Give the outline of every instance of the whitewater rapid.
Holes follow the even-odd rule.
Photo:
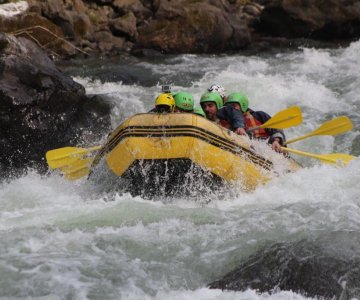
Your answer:
[[[339,168],[304,157],[295,157],[305,166],[300,171],[277,178],[247,194],[235,187],[223,194],[221,199],[185,198],[158,199],[151,201],[125,194],[96,195],[85,180],[69,183],[54,171],[42,176],[30,169],[27,175],[0,184],[0,297],[24,299],[264,299],[309,299],[294,291],[275,291],[271,294],[249,290],[241,292],[210,290],[206,285],[232,270],[263,246],[285,241],[310,240],[327,247],[339,258],[359,257],[360,205],[360,159],[355,159],[346,168]],[[286,130],[289,139],[313,131],[323,122],[340,115],[348,115],[354,123],[354,131],[338,137],[316,137],[293,144],[294,148],[315,153],[340,152],[360,156],[360,71],[356,66],[359,58],[360,42],[356,42],[345,48],[333,49],[302,49],[282,52],[275,55],[232,55],[210,56],[185,55],[169,57],[160,61],[138,60],[126,66],[139,73],[140,80],[134,84],[105,80],[107,70],[116,73],[113,61],[110,69],[104,61],[104,77],[74,73],[74,78],[85,86],[88,94],[102,94],[112,105],[112,123],[114,127],[131,114],[150,110],[162,84],[171,83],[174,91],[183,89],[192,93],[197,100],[211,83],[222,84],[228,92],[242,90],[249,96],[251,108],[273,114],[291,105],[299,105],[303,111],[304,122],[301,126]]]

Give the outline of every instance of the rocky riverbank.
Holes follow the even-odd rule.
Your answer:
[[[97,0],[93,1],[79,0],[68,1],[64,0],[27,0],[27,10],[12,16],[0,15],[0,27],[2,31],[31,39],[48,51],[52,55],[62,58],[85,55],[114,55],[125,52],[136,54],[173,53],[215,53],[241,50],[257,45],[263,48],[274,43],[291,44],[288,39],[297,38],[306,38],[321,40],[340,40],[360,37],[360,6],[357,1],[283,0],[201,0],[197,1],[187,0],[176,1],[172,0]]]

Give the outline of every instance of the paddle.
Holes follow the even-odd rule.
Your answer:
[[[60,168],[64,175],[68,180],[75,180],[88,175],[90,170],[91,162],[92,164],[93,159],[92,157],[88,157],[86,158],[82,158],[77,160],[77,161]]]
[[[317,129],[312,132],[294,139],[288,140],[290,141],[285,142],[285,144],[290,144],[294,142],[308,138],[313,136],[322,135],[335,135],[343,133],[351,130],[352,128],[352,124],[351,120],[347,117],[346,116],[342,116],[329,121],[328,121],[324,123]]]
[[[313,158],[318,159],[325,163],[341,165],[346,165],[352,160],[356,158],[357,157],[346,154],[339,153],[327,154],[322,154],[320,155],[289,148],[283,147],[281,147],[282,150],[288,152],[296,154]]]
[[[87,148],[69,147],[65,147],[48,151],[46,154],[46,159],[49,166],[51,169],[60,168],[69,165],[71,165],[78,161],[78,160],[82,160],[84,156],[93,151],[99,150],[102,146],[94,146],[96,147]]]
[[[262,125],[249,129],[248,132],[251,132],[256,130],[260,128],[266,128],[283,129],[299,125],[302,123],[302,114],[300,109],[298,106],[294,106],[277,113],[270,119]]]

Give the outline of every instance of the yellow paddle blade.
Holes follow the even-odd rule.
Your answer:
[[[302,123],[302,114],[301,110],[298,106],[294,106],[277,113],[270,119],[266,122],[263,124],[259,126],[262,128],[266,128],[283,129],[299,125]]]
[[[317,159],[318,159],[324,163],[334,164],[338,165],[342,165],[346,166],[350,161],[356,158],[357,157],[346,154],[339,153],[327,154],[322,154],[320,155],[289,148],[283,147],[282,146],[282,150],[292,153]]]
[[[68,180],[74,181],[75,180],[79,179],[83,177],[88,176],[89,172],[90,172],[89,168],[84,168],[75,172],[67,174],[66,172],[64,175],[64,177]]]
[[[318,128],[312,132],[303,136],[287,141],[286,144],[290,144],[297,141],[305,139],[309,137],[320,135],[336,135],[352,130],[353,126],[351,120],[346,116],[342,116],[326,122],[324,123]]]
[[[52,169],[60,168],[71,164],[75,162],[80,159],[82,158],[80,157],[72,156],[74,157],[66,157],[61,159],[51,160],[46,157],[48,165]]]
[[[347,155],[349,154],[337,153],[332,153],[334,154],[329,154],[321,155],[321,158],[318,159],[320,159],[325,163],[334,163],[346,166],[347,165],[351,162],[350,161],[356,158],[355,156]]]
[[[90,170],[91,162],[92,164],[93,158],[91,157],[87,157],[89,158],[78,159],[76,162],[72,163],[60,168],[60,169],[64,174],[65,178],[69,179],[70,180],[75,180],[88,175]]]
[[[100,146],[94,146],[96,147],[89,148],[69,147],[65,147],[48,151],[46,154],[46,159],[48,164],[50,168],[59,168],[73,163],[80,159],[85,155],[86,155],[90,152],[98,150],[102,147]]]

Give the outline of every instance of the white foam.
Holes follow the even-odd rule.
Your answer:
[[[152,299],[157,300],[169,299],[176,300],[193,300],[191,299],[205,300],[260,300],[264,299],[269,300],[300,300],[313,299],[315,298],[310,298],[297,294],[293,292],[286,292],[286,291],[269,294],[270,293],[259,293],[253,290],[249,289],[243,292],[225,291],[214,289],[201,288],[194,291],[185,290],[166,292],[161,291],[157,293],[157,295]]]
[[[97,95],[101,95],[113,106],[111,118],[113,128],[115,128],[123,121],[127,118],[137,113],[145,112],[148,105],[146,103],[149,98],[153,98],[156,96],[148,95],[145,88],[134,85],[125,85],[120,82],[102,82],[99,80],[93,80],[89,78],[75,77],[74,80],[83,85],[86,89],[86,94]]]
[[[332,69],[335,65],[335,57],[331,55],[330,51],[325,49],[303,48],[303,55],[302,60],[294,64],[293,69],[298,71],[298,72],[303,74],[310,75],[314,74],[317,76],[318,74],[325,73],[330,69]],[[323,78],[317,78],[320,80]]]
[[[24,12],[28,9],[29,5],[28,5],[27,1],[18,1],[16,2],[7,3],[3,4],[0,4],[0,15],[4,16],[5,17],[12,17],[16,15],[20,14]]]

